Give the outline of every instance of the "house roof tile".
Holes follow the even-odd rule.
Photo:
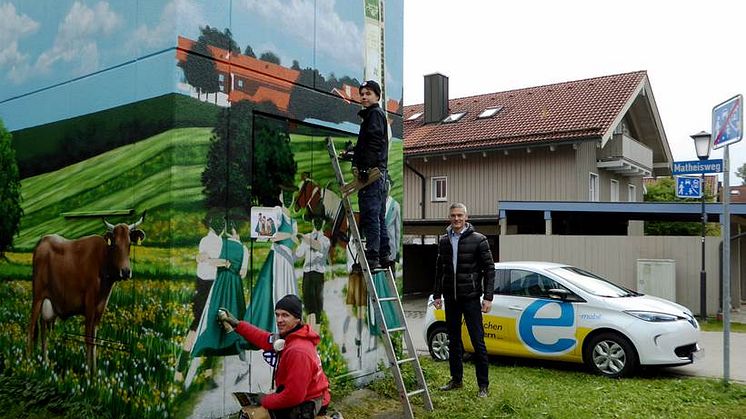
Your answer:
[[[636,90],[647,78],[645,70],[621,74],[453,99],[449,100],[449,112],[468,112],[457,122],[424,124],[424,115],[412,121],[406,121],[413,114],[424,111],[423,104],[404,106],[404,153],[410,155],[477,150],[517,145],[525,145],[602,136],[610,127]],[[478,115],[488,107],[503,106],[502,110],[492,117],[479,119]]]

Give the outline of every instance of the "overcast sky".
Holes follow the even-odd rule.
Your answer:
[[[409,105],[423,102],[423,74],[438,72],[449,76],[450,98],[487,93],[646,69],[674,160],[697,160],[693,142],[689,136],[702,130],[711,132],[711,112],[713,106],[737,94],[746,94],[746,26],[743,19],[746,14],[746,2],[736,0],[680,1],[652,0],[600,1],[568,0],[534,0],[514,1],[476,0],[405,0],[404,5],[404,104]],[[746,140],[730,146],[731,172],[746,162]],[[722,158],[722,149],[712,152],[710,158]],[[740,179],[731,174],[730,184],[740,184]]]

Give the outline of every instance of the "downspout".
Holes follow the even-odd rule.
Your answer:
[[[425,179],[424,175],[419,172],[405,160],[404,165],[410,169],[413,173],[419,177],[421,181],[421,219],[425,220],[426,216],[425,200],[426,192],[426,186]]]
[[[420,178],[421,182],[421,219],[425,221],[426,215],[425,201],[426,191],[426,186],[425,179],[424,175],[417,171],[414,167],[410,165],[406,159],[404,159],[404,165]],[[421,244],[424,245],[425,243],[425,235],[421,235]]]

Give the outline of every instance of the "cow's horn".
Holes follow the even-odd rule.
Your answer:
[[[115,226],[104,219],[103,220],[103,221],[106,227],[109,231],[114,231],[112,230],[116,227]]]
[[[132,230],[136,229],[144,220],[145,214],[144,212],[143,214],[139,220],[133,224],[131,225],[129,225],[129,229]]]

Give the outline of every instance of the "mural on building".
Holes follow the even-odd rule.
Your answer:
[[[328,377],[358,377],[375,370],[385,354],[361,279],[348,272],[356,257],[351,247],[325,142],[331,137],[338,149],[356,138],[360,110],[358,84],[367,78],[381,79],[391,130],[389,169],[392,183],[386,218],[390,234],[400,243],[402,176],[401,68],[402,1],[318,1],[247,0],[239,2],[178,0],[131,3],[77,0],[29,2],[0,0],[0,14],[14,31],[0,50],[0,116],[12,134],[21,180],[23,219],[6,261],[0,261],[0,298],[6,301],[0,319],[7,327],[0,331],[0,374],[59,396],[60,409],[77,409],[85,416],[107,415],[139,417],[187,416],[214,417],[236,412],[239,406],[230,395],[235,391],[269,391],[272,371],[267,358],[234,334],[227,334],[215,320],[218,307],[271,331],[275,330],[273,305],[285,293],[301,295],[306,318],[322,336],[319,353]],[[115,264],[78,263],[72,268],[49,251],[68,247],[73,239],[114,255]],[[59,298],[56,281],[80,293]],[[94,298],[84,294],[92,282],[103,291]],[[89,279],[79,274],[86,270],[107,272]],[[38,335],[43,345],[32,346]]]

